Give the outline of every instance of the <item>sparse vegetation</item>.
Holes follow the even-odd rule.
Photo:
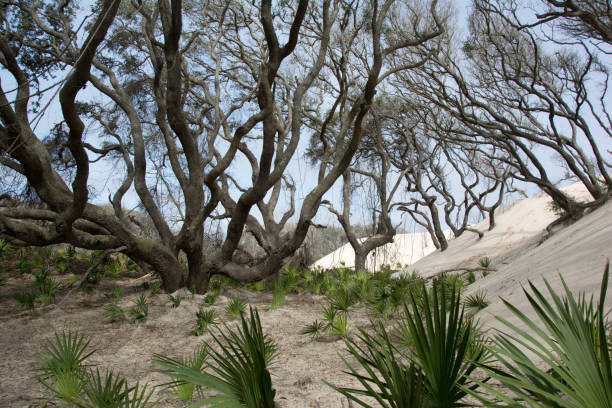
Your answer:
[[[426,395],[424,374],[420,368],[412,362],[406,367],[401,354],[391,341],[383,324],[379,322],[373,336],[361,328],[357,341],[349,339],[345,340],[348,351],[358,362],[361,369],[359,373],[343,356],[342,359],[349,370],[349,374],[360,382],[363,389],[340,387],[324,382],[351,400],[365,407],[369,407],[369,399],[373,399],[385,408],[425,408]]]
[[[575,296],[563,280],[563,298],[551,287],[548,281],[544,281],[550,300],[530,282],[529,290],[523,289],[529,303],[541,321],[540,325],[529,318],[514,305],[504,300],[505,305],[527,329],[522,329],[506,320],[499,318],[500,322],[508,329],[508,334],[501,332],[494,337],[492,351],[494,357],[502,364],[503,370],[486,366],[485,371],[513,395],[533,407],[586,407],[599,408],[610,407],[612,403],[612,340],[606,331],[606,313],[604,307],[609,278],[609,262],[603,274],[599,299],[596,304],[584,295]],[[476,382],[486,393],[470,390],[471,394],[487,405],[500,402],[508,406],[515,405],[515,401],[509,393],[499,391],[484,383]],[[542,366],[517,346],[522,345],[540,358]]]
[[[217,312],[213,309],[206,309],[200,308],[196,313],[196,320],[195,327],[189,331],[188,335],[198,336],[202,335],[212,326],[217,325],[218,316]]]
[[[327,325],[323,322],[315,320],[312,324],[308,325],[300,331],[300,335],[308,335],[316,340],[322,337],[326,333]]]
[[[474,314],[483,309],[487,307],[489,303],[486,298],[486,293],[482,290],[478,290],[478,291],[466,297],[464,301],[464,307],[472,313]]]
[[[492,259],[486,256],[481,258],[478,261],[478,263],[480,267],[485,269],[489,269],[492,263]]]
[[[172,308],[176,308],[180,306],[181,302],[181,296],[177,294],[178,295],[173,296],[172,294],[169,294],[167,295],[170,302]]]
[[[138,322],[142,322],[146,320],[148,316],[149,305],[148,302],[147,297],[143,292],[134,302],[134,306],[129,310],[129,314],[131,318]]]
[[[104,307],[104,314],[107,322],[111,323],[123,321],[126,319],[125,313],[117,303],[113,302]]]
[[[359,388],[330,385],[359,407],[375,402],[382,407],[457,407],[464,403],[468,393],[484,406],[516,406],[517,399],[535,407],[603,407],[612,396],[608,392],[612,379],[610,354],[612,349],[611,325],[603,308],[609,276],[607,266],[598,302],[572,293],[565,283],[562,295],[546,282],[547,294],[531,283],[524,294],[544,325],[530,319],[513,304],[505,304],[528,331],[502,320],[508,329],[492,337],[478,328],[472,316],[489,305],[485,291],[479,290],[461,299],[461,293],[471,280],[469,273],[464,276],[444,274],[427,283],[415,274],[393,279],[389,269],[374,273],[354,272],[346,268],[328,272],[288,270],[282,282],[265,288],[266,296],[291,293],[297,303],[307,294],[323,293],[321,317],[298,332],[317,341],[343,340],[350,358],[342,356],[347,374],[360,384]],[[195,403],[206,400],[204,388],[220,391],[222,401],[232,401],[236,394],[256,389],[267,394],[267,401],[274,401],[275,392],[267,381],[277,350],[275,343],[263,333],[257,311],[245,313],[246,303],[235,296],[230,298],[226,309],[240,319],[238,328],[219,324],[219,307],[201,307],[196,313],[196,320],[189,334],[197,336],[210,332],[213,337],[211,350],[204,344],[192,353],[176,360],[184,367],[179,370],[162,366],[170,361],[156,355],[162,369],[171,372],[170,392],[179,400]],[[116,407],[151,407],[154,403],[150,388],[130,385],[118,372],[88,364],[86,360],[93,354],[82,335],[67,330],[44,342],[34,373],[48,394],[37,406]],[[26,258],[31,272],[21,278],[30,290],[17,293],[16,298],[22,298],[22,307],[29,310],[62,292],[66,280],[54,265],[67,255],[46,251],[36,251],[37,261],[29,251],[15,250],[15,264]],[[133,307],[124,311],[118,304],[125,291],[118,280],[111,293],[98,287],[96,294],[111,300],[104,308],[105,319],[110,322],[124,321],[127,315],[136,322],[148,318],[148,299],[145,293],[138,294]],[[220,279],[216,291],[227,296],[245,291],[231,289],[236,283]],[[370,313],[371,325],[360,327],[352,319],[364,316],[364,309]],[[544,357],[541,366],[525,353],[522,344]],[[249,376],[257,374],[262,378],[238,383],[239,370]],[[253,363],[255,357],[248,357],[255,347],[263,357],[263,363]],[[180,297],[168,295],[169,304],[180,303]],[[220,380],[231,384],[224,391],[219,389]],[[284,302],[273,300],[272,304],[282,309]],[[501,385],[489,386],[488,376]],[[254,284],[248,288],[257,292],[263,288]],[[192,299],[183,299],[185,303],[198,301],[198,294]],[[481,367],[485,374],[475,372],[475,367]],[[211,365],[204,362],[210,352]],[[141,287],[131,286],[128,293]]]
[[[37,294],[32,291],[26,291],[22,292],[19,292],[12,297],[18,302],[18,304],[28,311],[31,312],[34,310],[35,302],[37,298]]]
[[[99,368],[94,369],[85,365],[85,361],[96,351],[88,349],[89,341],[78,333],[64,332],[60,334],[56,333],[54,340],[47,339],[38,356],[38,362],[35,368],[36,378],[55,398],[70,406],[90,408],[108,407],[151,408],[157,403],[151,400],[153,391],[138,385],[130,387],[125,379],[118,374],[108,371],[101,375]],[[46,402],[54,406],[53,398]]]
[[[285,291],[275,290],[273,293],[272,301],[270,305],[268,310],[274,310],[278,308],[283,305],[285,301],[286,295],[284,292]]]
[[[276,353],[276,344],[263,333],[258,312],[251,309],[248,321],[244,314],[240,314],[241,324],[238,329],[232,329],[228,327],[213,334],[213,340],[220,350],[211,347],[209,355],[215,364],[209,365],[209,371],[204,372],[187,367],[181,362],[162,355],[156,355],[154,361],[162,368],[161,372],[179,383],[191,383],[213,389],[221,394],[195,402],[200,406],[210,404],[239,407],[244,406],[248,408],[274,408],[276,391],[273,389],[269,367],[274,361]]]
[[[181,364],[186,367],[195,372],[201,372],[204,368],[205,364],[204,364],[209,352],[209,348],[208,344],[204,343],[195,350],[191,355],[184,357],[180,360]],[[193,398],[195,389],[200,388],[196,383],[181,381],[177,381],[172,384],[172,390],[179,399],[183,401],[191,401]]]
[[[228,315],[234,318],[239,318],[245,312],[246,308],[246,303],[237,297],[233,297],[229,299],[229,300],[226,306],[225,310]]]

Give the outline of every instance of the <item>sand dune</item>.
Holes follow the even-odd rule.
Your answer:
[[[485,234],[481,240],[476,233],[468,231],[456,239],[449,239],[449,248],[443,252],[437,251],[429,235],[425,232],[395,235],[394,242],[377,249],[367,258],[367,267],[372,270],[378,269],[384,264],[394,266],[398,264],[407,265],[409,270],[415,270],[425,275],[444,269],[473,266],[478,259],[485,256],[493,258],[509,252],[529,239],[539,235],[557,217],[550,208],[551,199],[547,195],[541,193],[506,206],[496,213],[496,227],[488,232],[489,223],[488,218],[472,226]],[[354,267],[354,251],[348,243],[314,263],[314,267],[331,268],[341,266]],[[581,183],[576,183],[563,189],[569,194],[579,200],[588,200],[588,193]],[[446,231],[448,237],[452,238],[450,231]]]

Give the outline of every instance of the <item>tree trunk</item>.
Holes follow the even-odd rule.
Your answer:
[[[188,261],[189,271],[186,283],[187,287],[194,293],[203,294],[207,292],[210,278],[209,271],[203,263],[203,258],[201,250],[199,253],[188,254]]]
[[[355,271],[366,271],[366,261],[368,253],[369,252],[355,250]]]
[[[162,282],[162,286],[165,291],[170,293],[175,291],[184,286],[185,281],[183,274],[183,268],[177,257],[169,249],[163,245],[147,239],[138,239],[128,245],[128,249],[124,252],[135,260],[137,259],[145,262],[152,266],[159,272]]]

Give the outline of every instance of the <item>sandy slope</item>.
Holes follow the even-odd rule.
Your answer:
[[[508,311],[501,301],[502,297],[517,306],[529,316],[535,318],[535,314],[530,308],[521,287],[527,285],[529,280],[533,281],[540,289],[544,290],[543,278],[547,279],[556,290],[562,289],[559,274],[563,276],[572,291],[592,294],[597,297],[606,260],[612,258],[612,202],[587,215],[575,223],[554,233],[550,238],[543,240],[545,227],[556,218],[548,208],[549,198],[540,194],[511,205],[499,214],[496,229],[488,232],[480,241],[472,234],[465,234],[457,239],[449,241],[449,248],[443,252],[435,251],[410,266],[407,271],[417,271],[424,276],[430,276],[442,270],[460,267],[478,267],[477,260],[484,256],[491,257],[495,271],[470,286],[466,295],[481,289],[485,291],[491,304],[478,315],[485,326],[500,327],[495,315],[517,322]],[[577,183],[564,189],[577,199],[586,199],[587,195],[583,186]],[[612,306],[612,292],[606,302],[608,308]],[[486,225],[486,220],[475,226],[482,230]]]
[[[381,265],[389,265],[393,267],[399,263],[403,265],[408,265],[431,253],[436,249],[430,237],[430,235],[424,232],[410,234],[397,234],[394,238],[394,242],[386,245],[372,252],[368,257],[366,266],[371,270],[376,270],[380,269]],[[347,267],[353,268],[355,263],[355,255],[351,245],[347,243],[336,250],[320,259],[313,264],[313,267],[320,267],[324,269],[329,269],[343,265]]]
[[[368,266],[377,269],[383,264],[394,266],[398,263],[409,266],[407,270],[415,270],[424,275],[449,268],[475,266],[478,259],[485,256],[496,257],[518,247],[528,239],[540,234],[557,217],[550,209],[550,199],[543,192],[505,207],[496,213],[496,227],[488,232],[489,223],[488,218],[472,227],[486,234],[479,240],[477,234],[467,231],[458,238],[449,240],[449,248],[443,252],[437,251],[427,233],[397,234],[393,242],[378,249],[368,257]],[[317,261],[312,265],[328,268],[344,265],[350,267],[354,267],[354,252],[349,243]],[[581,183],[576,183],[562,189],[578,200],[588,200],[588,193]]]
[[[466,294],[472,293],[480,289],[486,291],[491,304],[478,315],[485,324],[495,327],[501,327],[493,316],[498,315],[516,323],[501,301],[500,296],[517,306],[529,316],[535,318],[535,314],[528,306],[521,285],[527,286],[529,279],[540,289],[545,290],[543,279],[547,279],[555,290],[562,290],[562,285],[558,275],[562,275],[570,289],[575,293],[584,292],[598,297],[603,273],[607,259],[612,259],[612,202],[611,202],[572,225],[558,232],[538,246],[537,240],[532,240],[518,250],[501,259],[497,267],[498,271],[492,273],[485,278],[476,281]],[[612,285],[609,284],[606,305],[607,309],[612,308]]]

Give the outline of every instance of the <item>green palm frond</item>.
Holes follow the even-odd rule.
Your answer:
[[[467,389],[476,386],[469,379],[470,374],[476,369],[478,362],[485,356],[484,347],[475,347],[480,350],[474,353],[474,345],[470,343],[475,339],[473,335],[474,325],[472,319],[464,315],[459,294],[454,283],[449,287],[446,282],[434,281],[429,297],[424,286],[422,296],[418,298],[411,292],[410,307],[405,306],[405,331],[409,334],[414,353],[414,359],[423,372],[429,402],[432,407],[448,408],[462,406],[461,400],[465,397]],[[471,355],[473,360],[467,359]]]
[[[95,352],[95,350],[89,351],[88,348],[90,341],[85,341],[84,337],[77,332],[69,332],[62,331],[61,335],[57,333],[54,334],[54,341],[50,339],[46,340],[41,352],[37,355],[38,363],[34,370],[37,372],[37,378],[44,380],[56,376],[61,373],[75,372],[80,369],[84,361]]]
[[[576,298],[562,278],[564,297],[560,296],[545,279],[544,283],[548,292],[548,298],[529,281],[529,290],[523,289],[528,301],[540,320],[540,325],[504,299],[505,305],[526,328],[521,328],[507,320],[498,318],[511,334],[499,333],[491,350],[504,369],[485,367],[489,375],[531,407],[594,408],[612,408],[612,362],[611,357],[612,341],[607,334],[604,306],[609,276],[609,263],[604,272],[599,299],[596,305],[582,294]],[[482,387],[490,396],[470,391],[474,396],[486,404],[491,404],[491,395],[502,401],[496,406],[516,406],[516,402],[486,385]]]
[[[162,373],[169,376],[178,382],[186,382],[214,389],[221,394],[194,402],[191,407],[211,406],[222,407],[272,408],[276,406],[274,399],[276,393],[272,386],[271,377],[268,368],[275,358],[276,352],[276,344],[263,333],[258,312],[250,308],[250,316],[248,320],[241,314],[241,326],[237,329],[232,329],[226,326],[213,335],[213,341],[218,347],[218,351],[212,347],[209,354],[214,363],[209,366],[209,372],[203,372],[187,367],[179,361],[160,355],[155,356],[155,363],[162,367]]]
[[[348,350],[358,362],[362,370],[358,372],[345,358],[341,357],[348,369],[346,373],[357,379],[363,388],[362,389],[339,387],[326,383],[349,399],[363,407],[371,407],[369,400],[374,400],[384,408],[426,408],[425,401],[426,393],[423,374],[419,367],[412,363],[407,366],[403,363],[400,352],[391,342],[384,326],[380,323],[372,336],[361,329],[357,340],[346,339],[345,342]],[[370,397],[365,399],[360,397]]]

